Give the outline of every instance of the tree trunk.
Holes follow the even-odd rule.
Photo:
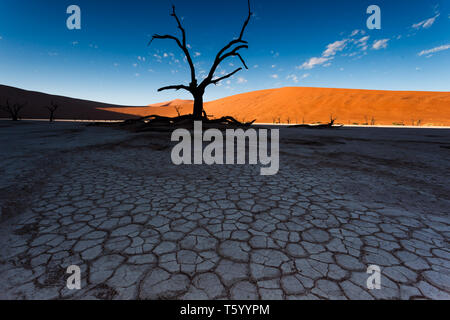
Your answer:
[[[201,120],[203,115],[203,93],[199,93],[194,95],[194,104],[193,115],[196,120]]]

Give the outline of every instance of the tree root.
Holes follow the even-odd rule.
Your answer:
[[[142,124],[146,127],[155,126],[181,126],[193,124],[194,121],[202,121],[203,124],[231,125],[242,127],[247,127],[252,125],[256,120],[249,122],[241,122],[230,116],[223,117],[218,119],[209,119],[204,111],[202,118],[195,118],[192,114],[188,115],[184,115],[175,117],[167,117],[156,115],[151,115],[143,117],[136,119],[132,119],[126,120],[121,124],[127,125]]]

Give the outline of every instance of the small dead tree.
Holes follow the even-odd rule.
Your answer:
[[[20,116],[20,112],[26,105],[26,103],[20,104],[18,103],[10,104],[9,99],[7,99],[6,103],[1,109],[7,112],[10,116],[13,121],[17,121],[21,118]]]
[[[158,92],[169,90],[185,90],[191,93],[194,99],[193,113],[191,117],[195,120],[206,120],[203,105],[203,97],[206,88],[210,85],[216,85],[221,82],[221,81],[231,77],[243,69],[242,67],[238,68],[232,72],[221,77],[215,78],[215,72],[221,63],[228,58],[233,57],[238,57],[246,69],[249,69],[239,52],[242,49],[248,49],[248,42],[243,39],[246,28],[251,18],[252,14],[250,4],[250,0],[248,0],[248,16],[244,23],[238,38],[231,41],[218,52],[207,76],[201,83],[198,83],[196,76],[196,71],[188,46],[186,36],[186,32],[182,25],[180,20],[175,11],[175,6],[172,6],[172,11],[171,15],[175,20],[182,36],[181,38],[171,35],[165,35],[155,34],[150,41],[148,45],[149,45],[156,39],[166,39],[174,41],[183,52],[190,67],[190,83],[188,86],[184,85],[172,85],[160,88]]]
[[[179,118],[181,116],[180,107],[181,106],[174,106],[175,109],[178,115]]]
[[[330,117],[330,121],[329,125],[332,126],[333,126],[335,122],[337,119],[337,117],[333,117],[333,114],[331,114]]]
[[[54,116],[55,112],[59,107],[60,106],[52,101],[51,100],[50,106],[46,106],[45,108],[49,111],[49,121],[52,122],[53,122],[55,118]]]

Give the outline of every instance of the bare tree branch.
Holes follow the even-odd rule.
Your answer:
[[[183,38],[182,39],[183,46],[186,47],[186,34],[185,30],[182,26],[180,21],[177,15],[176,14],[175,7],[173,4],[172,8],[172,12],[171,17],[172,15],[175,19],[178,25],[178,27],[182,33]]]
[[[246,28],[249,22],[252,15],[252,13],[250,7],[250,0],[248,0],[248,4],[249,14],[241,30],[241,32],[239,38],[231,41],[223,48],[219,51],[216,57],[216,60],[218,60],[223,53],[234,45],[239,43],[243,43],[247,44],[248,42],[242,39]]]
[[[242,49],[248,49],[248,45],[241,45],[234,48],[234,49],[226,54],[223,55],[219,60],[219,64],[224,60],[229,57],[233,56],[237,56],[240,54],[236,51],[238,51]],[[243,61],[242,57],[241,56],[241,61]],[[243,62],[244,64],[245,66],[245,62]]]
[[[177,90],[177,91],[181,89],[187,90],[187,91],[191,92],[191,88],[187,86],[183,85],[173,85],[169,86],[163,87],[159,89],[158,88],[158,92],[160,92],[166,90]]]
[[[242,63],[247,70],[248,70],[248,67],[245,62],[241,55],[239,53],[235,54],[239,57]]]
[[[176,42],[181,49],[183,49],[182,45],[180,41],[177,37],[170,35],[164,35],[154,34],[152,38],[148,44],[148,46],[150,46],[154,39],[170,39],[176,41]]]
[[[210,81],[210,83],[215,85],[219,82],[232,76],[238,72],[242,70],[242,68],[239,68],[237,69],[231,73],[222,77],[215,79]]]
[[[59,106],[59,105],[55,103],[52,101],[51,100],[50,106],[45,106],[45,109],[46,107],[49,111],[53,111],[53,112],[57,110]]]
[[[149,46],[153,41],[155,39],[170,39],[176,41],[177,44],[184,53],[187,59],[191,72],[191,82],[192,86],[196,86],[197,84],[195,69],[190,53],[187,47],[186,40],[186,34],[185,30],[182,26],[180,21],[177,15],[176,16],[175,6],[172,6],[172,11],[171,15],[176,19],[177,25],[180,30],[182,34],[182,40],[181,40],[174,36],[170,35],[161,35],[155,34],[152,38],[148,44]]]
[[[217,54],[214,62],[207,77],[203,81],[200,85],[201,87],[206,88],[210,84],[215,84],[212,80],[216,71],[217,67],[227,58],[233,56],[237,56],[241,61],[246,69],[248,69],[247,65],[242,57],[237,51],[244,48],[248,48],[247,41],[242,39],[244,35],[246,28],[248,25],[252,15],[250,4],[250,0],[248,0],[248,16],[244,23],[242,28],[240,34],[239,38],[231,41],[224,47]],[[245,45],[240,45],[236,47],[230,52],[226,53],[225,52],[237,44],[243,44]]]
[[[249,22],[252,15],[250,4],[250,0],[248,0],[248,16],[246,21],[245,21],[241,31],[239,39],[242,40],[245,30]]]

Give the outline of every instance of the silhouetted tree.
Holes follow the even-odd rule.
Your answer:
[[[58,109],[59,105],[54,103],[52,100],[50,106],[46,106],[45,108],[49,111],[49,121],[52,122],[54,121],[54,114],[57,109]]]
[[[337,117],[333,117],[333,114],[330,114],[330,121],[329,125],[332,126],[333,126],[335,122],[337,119]]]
[[[9,102],[9,98],[8,100],[7,98],[6,105],[2,106],[1,109],[7,112],[10,116],[13,121],[18,121],[20,118],[20,112],[26,105],[26,103],[23,104],[15,103],[11,105]]]
[[[179,30],[181,31],[182,37],[181,39],[172,35],[163,35],[155,34],[150,41],[149,45],[156,39],[167,39],[175,41],[178,46],[183,52],[186,58],[190,68],[191,81],[189,86],[183,85],[173,85],[160,88],[158,92],[166,90],[185,90],[191,93],[194,99],[193,114],[193,118],[199,120],[206,116],[203,109],[203,96],[206,88],[212,84],[216,85],[221,81],[230,77],[242,70],[242,67],[238,68],[232,72],[219,78],[214,78],[215,73],[219,65],[226,59],[230,57],[238,57],[246,69],[248,68],[244,60],[238,51],[242,49],[248,49],[248,42],[243,39],[244,33],[252,15],[250,4],[250,0],[248,0],[248,16],[244,23],[238,38],[231,41],[218,52],[208,74],[204,80],[200,83],[197,81],[195,68],[188,47],[186,40],[186,33],[175,11],[175,6],[172,6],[172,11],[171,15],[176,21]]]
[[[175,109],[179,117],[180,115],[181,117],[181,113],[180,110],[181,110],[180,106],[174,106]]]

